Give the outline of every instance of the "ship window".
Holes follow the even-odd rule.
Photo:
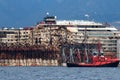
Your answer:
[[[93,55],[96,56],[98,54],[94,52]]]
[[[112,30],[108,30],[106,31],[110,31]]]
[[[97,51],[93,51],[93,55],[97,55],[99,53]]]
[[[99,54],[102,56],[105,54],[103,53]]]

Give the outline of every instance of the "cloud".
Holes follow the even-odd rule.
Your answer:
[[[114,26],[119,28],[120,30],[120,21],[116,21],[111,23],[113,26],[114,24]]]
[[[116,24],[120,24],[120,21],[115,21],[117,22],[113,22]]]

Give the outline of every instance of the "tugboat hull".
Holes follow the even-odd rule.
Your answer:
[[[90,63],[67,63],[67,67],[118,67],[119,63],[119,61],[115,61],[113,62],[98,62],[94,64]]]

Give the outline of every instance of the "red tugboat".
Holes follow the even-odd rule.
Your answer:
[[[105,57],[100,57],[96,56],[95,58],[93,55],[93,62],[89,63],[85,62],[86,63],[81,62],[77,63],[67,63],[67,66],[70,67],[118,67],[119,61],[118,59],[113,59]]]
[[[93,56],[93,61],[91,63],[83,62],[85,63],[81,62],[75,63],[70,62],[72,63],[67,63],[67,66],[70,67],[118,67],[119,61],[118,59],[113,59],[105,57],[101,57],[95,56],[97,57]]]
[[[67,62],[67,67],[118,67],[119,63],[119,60],[117,58],[113,58],[107,57],[103,55],[103,52],[100,48],[100,43],[98,43],[98,50],[93,50],[93,53],[92,51],[91,56],[88,56],[88,53],[86,52],[88,52],[86,48],[85,49],[84,53],[85,55],[84,61],[86,62]],[[80,54],[79,50],[76,51],[78,51],[77,55],[78,54],[77,56],[79,56],[76,58],[80,59]]]

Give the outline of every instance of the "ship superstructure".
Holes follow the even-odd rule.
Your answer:
[[[74,33],[74,42],[77,43],[82,43],[84,39],[85,29],[87,32],[87,43],[94,43],[98,41],[100,41],[102,45],[102,47],[105,53],[105,55],[116,56],[118,56],[120,52],[119,49],[118,45],[119,46],[118,42],[119,44],[120,31],[119,33],[118,29],[113,26],[112,26],[107,23],[97,23],[93,21],[76,20],[59,20],[61,21],[57,21],[56,24],[58,25],[62,25],[67,26],[70,31]]]

